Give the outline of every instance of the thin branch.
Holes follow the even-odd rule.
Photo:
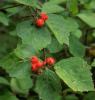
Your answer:
[[[10,7],[0,8],[0,11],[5,10],[11,8],[18,7],[16,6],[21,6],[21,4],[15,4],[17,5],[8,6]]]
[[[43,49],[43,55],[44,61],[46,58],[46,51],[44,47]]]
[[[32,15],[24,16],[17,18],[19,19],[21,19],[32,18],[30,17],[34,18],[34,17],[33,13]]]

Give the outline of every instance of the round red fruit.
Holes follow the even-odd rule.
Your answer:
[[[55,59],[52,57],[50,57],[46,59],[46,63],[49,65],[53,65],[55,63]]]
[[[36,66],[39,68],[43,67],[43,62],[40,61],[36,63]]]
[[[33,64],[31,68],[33,72],[34,70],[34,72],[38,71],[38,69],[36,65],[37,64]]]
[[[34,55],[31,59],[32,64],[34,64],[38,62],[38,58],[35,56]]]
[[[44,24],[44,20],[41,18],[40,18],[36,20],[36,24],[38,27],[42,27]]]
[[[43,11],[40,15],[41,17],[44,21],[48,20],[48,15],[44,12]]]

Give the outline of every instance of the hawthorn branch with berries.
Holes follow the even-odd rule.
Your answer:
[[[45,61],[40,61],[37,56],[33,56],[30,60],[31,64],[31,69],[34,73],[35,72],[39,73],[40,70],[43,70],[43,66],[44,68],[45,66],[46,65],[52,66],[53,64],[54,66],[55,60],[53,57],[49,57],[44,60]],[[46,66],[47,67],[49,66]],[[50,68],[51,67],[49,67],[49,68]]]

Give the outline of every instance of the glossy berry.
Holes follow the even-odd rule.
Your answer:
[[[36,65],[37,64],[33,64],[31,68],[33,72],[34,70],[34,72],[38,71],[38,69]]]
[[[42,27],[44,24],[44,20],[40,18],[36,20],[36,24],[38,27]]]
[[[34,55],[31,59],[32,64],[34,64],[38,62],[38,58],[35,56]]]
[[[40,71],[38,70],[43,67],[43,62],[41,61],[39,61],[38,57],[34,56],[31,58],[31,64],[32,68],[31,66],[32,71],[36,72]]]
[[[48,18],[48,15],[46,13],[42,12],[40,15],[41,19],[43,19],[45,22]]]
[[[55,59],[52,57],[50,57],[46,59],[46,63],[49,65],[53,65],[55,63]]]
[[[42,68],[43,66],[43,62],[39,61],[36,63],[37,68]]]

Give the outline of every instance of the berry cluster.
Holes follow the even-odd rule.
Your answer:
[[[36,25],[37,27],[41,27],[46,23],[44,22],[48,19],[48,15],[46,13],[42,12],[40,15],[40,19],[39,17],[36,21]]]
[[[33,56],[31,59],[31,66],[32,64],[31,68],[33,72],[37,72],[38,70],[42,68],[46,65],[50,65],[51,66],[55,63],[55,59],[53,57],[49,57],[44,60],[46,61],[41,61],[37,58],[39,57]]]

